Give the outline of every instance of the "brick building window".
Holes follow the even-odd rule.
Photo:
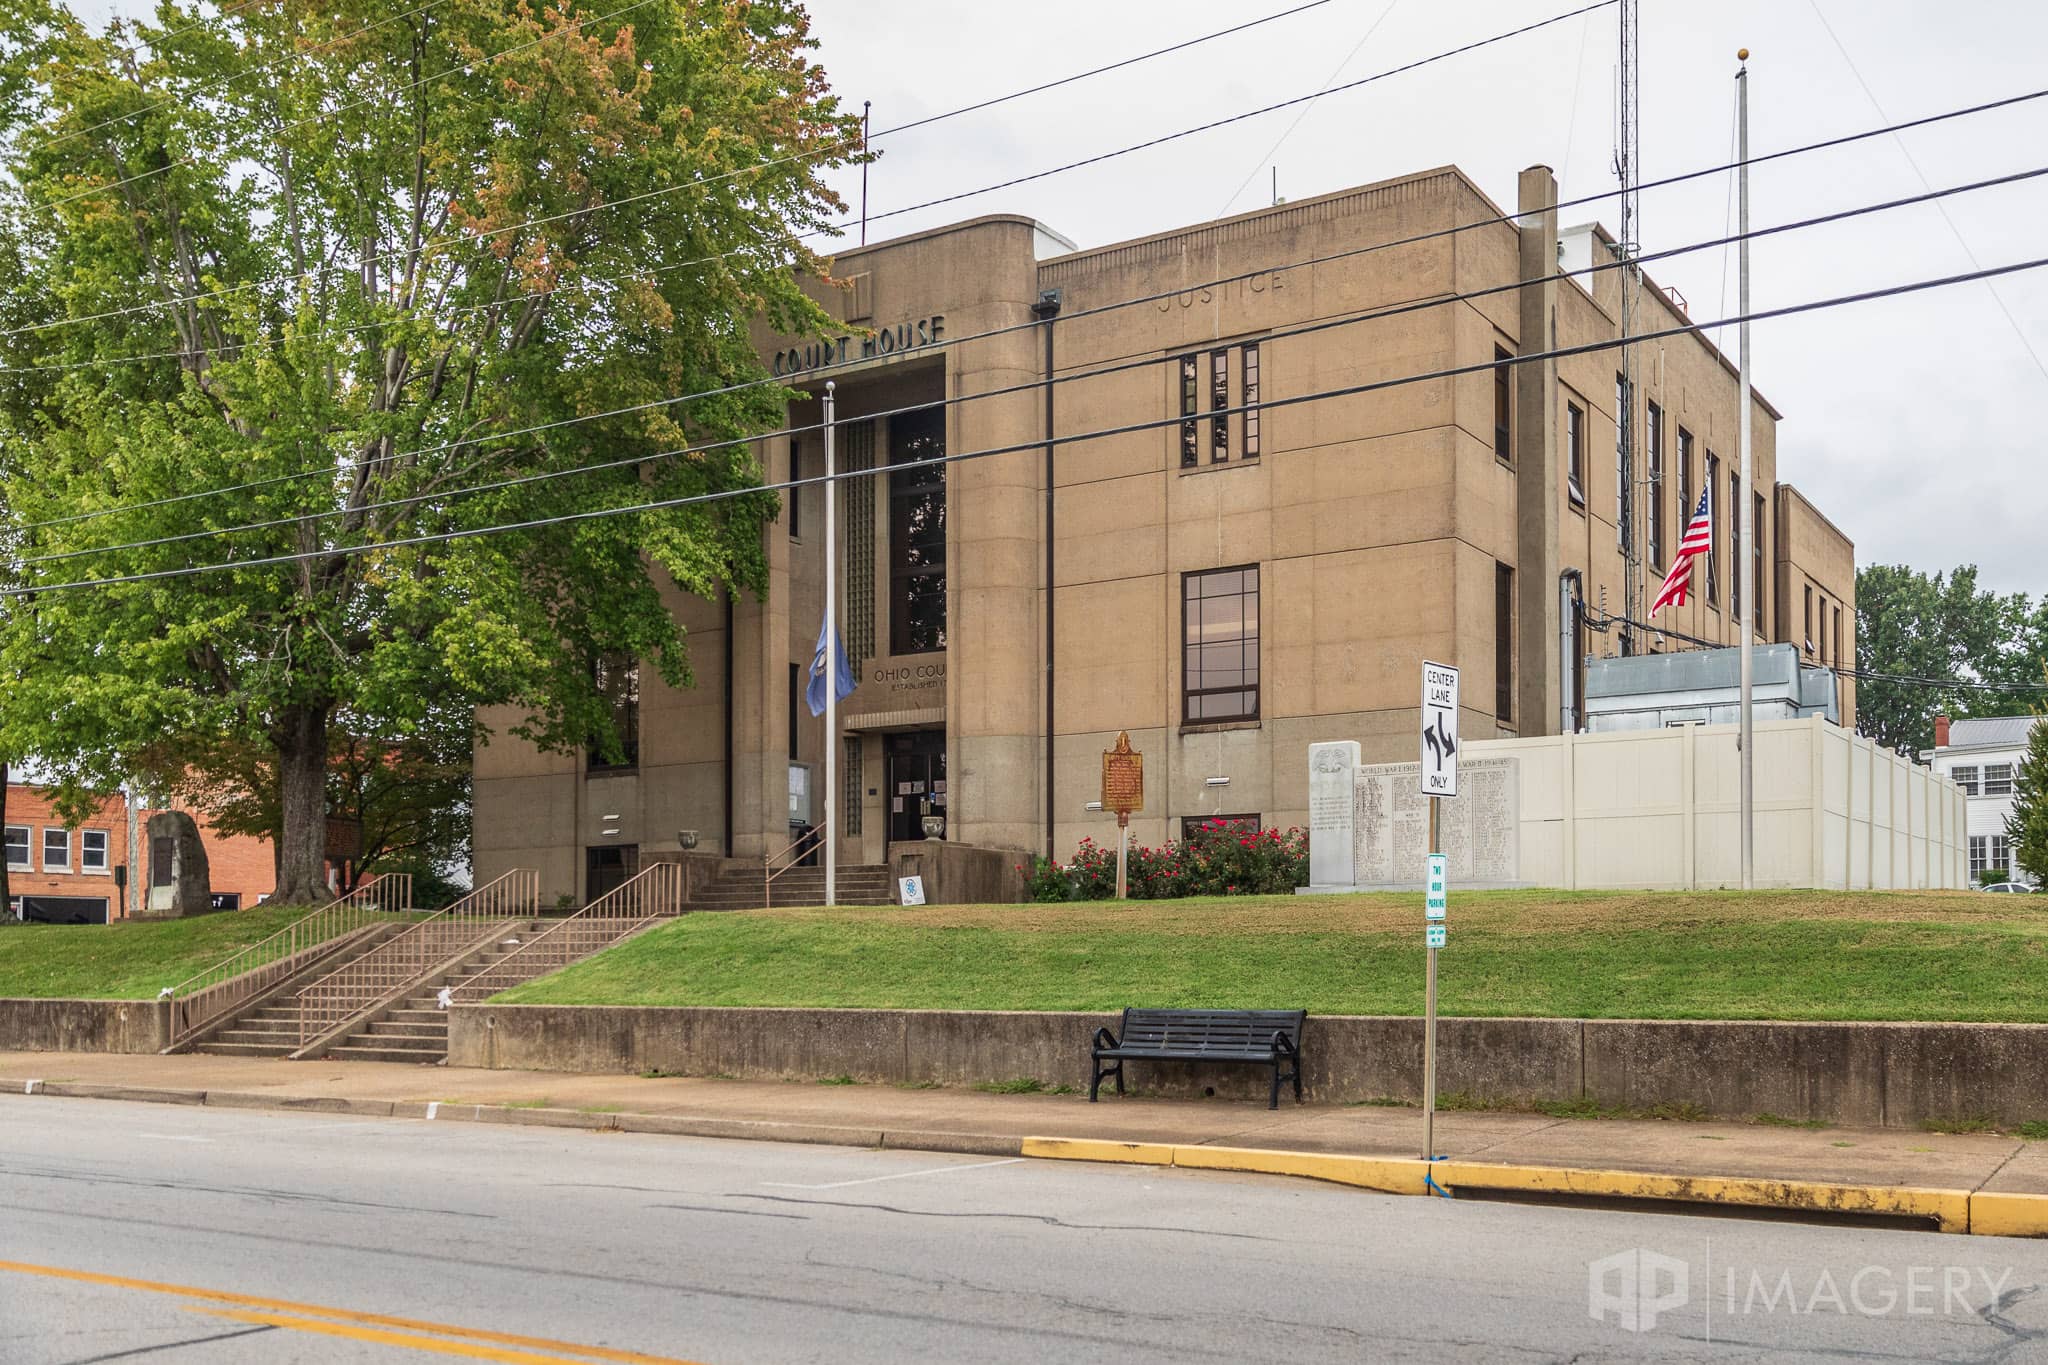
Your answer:
[[[1229,352],[1226,348],[1211,352],[1210,410],[1213,415],[1211,419],[1211,463],[1224,463],[1230,459],[1229,378]]]
[[[1259,714],[1259,568],[1251,566],[1184,574],[1183,643],[1183,720],[1187,723],[1256,719]]]
[[[1495,580],[1495,608],[1496,718],[1501,723],[1511,722],[1513,717],[1514,678],[1514,572],[1512,568],[1497,562]]]
[[[44,827],[43,834],[42,867],[44,871],[68,871],[70,860],[70,833],[67,829],[55,827]]]
[[[1179,391],[1181,423],[1180,430],[1180,463],[1183,468],[1199,467],[1199,423],[1194,420],[1199,409],[1198,368],[1196,356],[1186,355],[1179,358]]]
[[[1243,459],[1250,460],[1258,458],[1260,451],[1260,349],[1256,343],[1248,343],[1241,348],[1241,376],[1242,390],[1241,403],[1245,410],[1243,416]]]
[[[1803,641],[1804,651],[1810,658],[1815,651],[1813,635],[1814,595],[1811,584],[1804,587],[1804,630]]]
[[[1838,606],[1833,609],[1835,644],[1838,666],[1845,662],[1852,666],[1855,662],[1853,645],[1845,640],[1841,610]]]
[[[802,487],[793,487],[785,490],[786,523],[789,537],[793,540],[801,540],[801,526],[802,501],[804,492]],[[793,438],[790,444],[789,467],[789,478],[793,483],[801,480],[805,475],[805,465],[803,445]]]
[[[1203,462],[1203,417],[1207,415],[1208,464],[1227,464],[1233,460],[1232,408],[1243,409],[1235,428],[1240,434],[1235,458],[1249,461],[1260,457],[1262,438],[1259,410],[1262,360],[1257,342],[1217,348],[1207,353],[1207,383],[1202,378],[1202,355],[1178,356],[1179,466],[1185,470],[1200,468]],[[1231,400],[1232,354],[1240,387],[1237,402]]]
[[[1633,548],[1635,532],[1631,506],[1632,479],[1628,461],[1628,425],[1633,416],[1632,387],[1624,376],[1616,374],[1616,446],[1617,494],[1615,523],[1617,532],[1617,546],[1626,552]]]
[[[1753,494],[1753,518],[1752,527],[1753,571],[1756,597],[1755,610],[1755,630],[1760,635],[1766,634],[1769,620],[1769,604],[1772,583],[1766,572],[1767,567],[1764,546],[1767,538],[1765,531],[1765,500],[1761,494]]]
[[[103,873],[109,871],[109,836],[106,830],[87,829],[80,833],[80,871],[90,873]]]
[[[1493,375],[1494,427],[1494,452],[1498,458],[1509,462],[1513,460],[1511,419],[1512,405],[1512,355],[1504,348],[1496,345]]]
[[[1706,597],[1710,606],[1719,602],[1718,562],[1722,538],[1723,511],[1710,502],[1718,479],[1720,464],[1718,457],[1710,450],[1705,453],[1702,488],[1709,499],[1710,522],[1709,527],[1709,545],[1705,560]]]
[[[1677,467],[1676,471],[1678,523],[1682,538],[1686,528],[1689,524],[1694,510],[1692,467],[1692,460],[1694,444],[1692,434],[1681,426],[1677,431]]]
[[[1731,521],[1729,529],[1729,610],[1731,619],[1738,622],[1742,621],[1742,568],[1736,534],[1738,528],[1736,522]],[[1739,472],[1731,471],[1729,477],[1730,496],[1727,504],[1731,518],[1738,518],[1742,503],[1742,487]]]
[[[1664,469],[1663,416],[1661,407],[1655,401],[1646,404],[1646,436],[1649,487],[1648,550],[1649,563],[1652,568],[1661,570],[1664,563],[1665,529],[1665,504],[1663,494]]]
[[[12,869],[31,869],[31,829],[27,826],[7,825],[5,829],[5,856],[7,865]]]

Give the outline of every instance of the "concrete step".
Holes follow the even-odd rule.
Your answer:
[[[384,1020],[371,1024],[365,1032],[380,1037],[413,1037],[446,1040],[448,1031],[445,1021],[437,1024],[429,1023],[399,1022]]]
[[[444,1060],[446,1055],[445,1047],[436,1051],[420,1052],[391,1048],[379,1045],[367,1046],[348,1044],[332,1048],[324,1055],[327,1060],[349,1060],[422,1064],[437,1064]]]
[[[256,1029],[239,1027],[223,1030],[210,1041],[231,1044],[251,1044],[264,1045],[287,1044],[296,1047],[300,1035],[298,1029]]]
[[[395,1022],[429,1023],[445,1021],[445,1012],[430,1004],[425,1007],[402,1006],[391,1011],[387,1018]]]
[[[342,1040],[341,1046],[372,1046],[394,1051],[439,1053],[446,1051],[446,1038],[442,1037],[379,1034],[372,1031],[353,1034]]]
[[[214,1041],[198,1045],[193,1051],[209,1055],[259,1057],[271,1057],[282,1056],[296,1048],[296,1039],[291,1045],[275,1044],[233,1043]]]

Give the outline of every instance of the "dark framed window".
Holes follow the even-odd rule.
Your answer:
[[[1183,843],[1203,838],[1224,837],[1240,838],[1259,833],[1262,828],[1262,816],[1256,813],[1246,814],[1223,814],[1206,816],[1190,815],[1181,818],[1181,835]]]
[[[1803,641],[1804,651],[1810,658],[1815,652],[1813,616],[1814,612],[1814,595],[1812,585],[1807,585],[1804,589],[1804,634]]]
[[[1213,463],[1224,463],[1230,459],[1229,429],[1229,350],[1216,350],[1210,354],[1210,410],[1213,415],[1210,420],[1211,430],[1211,459]]]
[[[1705,453],[1702,488],[1709,497],[1710,518],[1708,551],[1705,557],[1706,598],[1710,606],[1718,604],[1718,563],[1722,538],[1723,510],[1711,504],[1711,496],[1716,487],[1719,473],[1719,458],[1710,450]]]
[[[1615,387],[1616,459],[1617,482],[1616,489],[1615,520],[1618,546],[1625,551],[1632,548],[1634,537],[1631,497],[1633,480],[1628,458],[1629,426],[1632,416],[1632,388],[1624,376],[1617,374]]]
[[[1752,568],[1756,596],[1754,628],[1759,635],[1767,635],[1771,581],[1766,574],[1766,557],[1764,548],[1767,538],[1765,531],[1765,500],[1761,494],[1753,494],[1753,533],[1752,538],[1753,560]]]
[[[1260,452],[1260,349],[1256,343],[1248,343],[1241,348],[1242,359],[1241,370],[1243,418],[1243,458],[1247,460],[1258,459]]]
[[[945,413],[944,407],[932,407],[889,419],[891,612],[889,634],[894,655],[936,652],[946,649],[947,633]]]
[[[1823,593],[1819,599],[1820,638],[1819,643],[1819,662],[1826,664],[1829,658],[1828,645],[1828,619],[1829,607],[1827,599]]]
[[[1976,765],[1955,767],[1950,775],[1961,787],[1967,796],[1979,796],[1979,770]]]
[[[70,830],[59,827],[45,827],[43,833],[42,870],[68,871],[70,860]]]
[[[1739,623],[1742,619],[1742,569],[1736,537],[1737,526],[1731,521],[1729,540],[1729,617]],[[1730,494],[1728,504],[1730,517],[1739,517],[1743,494],[1739,472],[1731,471],[1729,477]]]
[[[1495,604],[1496,717],[1500,723],[1512,722],[1514,709],[1514,572],[1511,567],[1497,562],[1495,578]]]
[[[9,867],[23,869],[31,867],[31,827],[25,826],[7,825],[5,829],[5,860]]]
[[[587,755],[587,766],[590,771],[637,769],[639,753],[639,685],[637,661],[622,654],[604,654],[591,666],[594,690],[609,714],[618,748],[616,755],[609,751],[602,736],[594,738]]]
[[[1496,345],[1493,375],[1494,434],[1494,453],[1502,460],[1512,462],[1513,456],[1511,440],[1512,384],[1512,355],[1503,347]]]
[[[1574,507],[1583,510],[1585,503],[1584,480],[1585,430],[1585,412],[1578,404],[1568,402],[1566,429],[1568,495]]]
[[[1682,538],[1694,512],[1694,485],[1692,475],[1693,436],[1681,426],[1677,430],[1677,466],[1676,473],[1678,524]]]
[[[785,519],[789,537],[794,540],[801,539],[801,518],[804,490],[800,487],[791,487],[785,491]],[[804,451],[801,443],[793,438],[790,445],[789,478],[793,483],[804,478]]]
[[[1185,354],[1179,360],[1180,414],[1183,420],[1180,427],[1181,463],[1183,468],[1197,467],[1199,462],[1199,423],[1194,420],[1199,408],[1197,357]]]
[[[1853,641],[1845,637],[1845,625],[1841,613],[1841,609],[1838,605],[1834,610],[1834,625],[1835,643],[1838,666],[1845,663],[1853,667],[1855,660]],[[1853,617],[1848,629],[1853,630]]]
[[[1983,772],[1983,782],[1982,793],[1986,796],[2012,795],[2013,790],[2014,768],[2011,763],[1985,765]]]
[[[621,886],[639,872],[638,844],[605,845],[586,847],[586,871],[585,904],[591,903]]]
[[[80,833],[80,870],[84,872],[105,872],[109,870],[109,833],[104,830],[86,829]]]
[[[1259,568],[1255,565],[1184,574],[1183,578],[1183,720],[1187,723],[1257,719],[1259,712]]]
[[[792,662],[788,664],[787,715],[787,740],[788,758],[793,761],[799,758],[799,701],[804,691],[804,675],[799,663]]]
[[[1663,437],[1663,410],[1652,400],[1646,404],[1645,431],[1649,482],[1648,552],[1650,567],[1661,570],[1664,564],[1666,519],[1664,494],[1665,456]]]

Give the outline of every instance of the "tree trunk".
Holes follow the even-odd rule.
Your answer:
[[[278,850],[278,885],[272,899],[279,904],[316,905],[330,900],[324,869],[326,838],[326,782],[329,706],[309,703],[290,706],[284,713],[278,744],[281,822]]]

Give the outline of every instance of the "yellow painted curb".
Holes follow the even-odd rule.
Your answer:
[[[1539,1167],[1448,1161],[1436,1164],[1436,1180],[1454,1193],[1462,1186],[1524,1192],[1548,1192],[1623,1199],[1651,1199],[1733,1206],[1923,1217],[1937,1220],[1941,1231],[1959,1233],[1972,1230],[1971,1195],[1967,1190],[1855,1185],[1737,1177],[1677,1176],[1611,1170]]]
[[[1027,1157],[1166,1166],[1173,1164],[1174,1147],[1168,1144],[1081,1139],[1027,1137],[1022,1140],[1020,1154]]]
[[[1970,1232],[1982,1235],[2029,1237],[2048,1237],[2048,1195],[2039,1195],[1979,1192],[1972,1195],[1970,1201]]]
[[[1419,1195],[1425,1192],[1424,1173],[1427,1164],[1418,1159],[1376,1158],[1286,1151],[1181,1145],[1172,1148],[1172,1164],[1177,1167],[1300,1176],[1396,1194]]]

